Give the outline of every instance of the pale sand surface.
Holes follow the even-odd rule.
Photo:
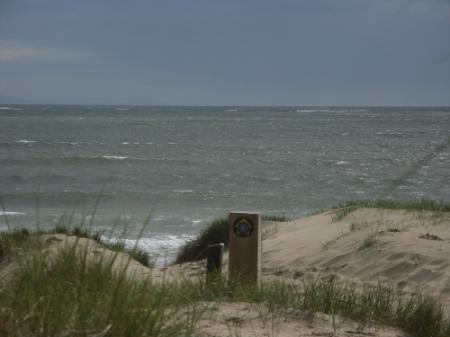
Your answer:
[[[278,233],[263,242],[263,267],[264,275],[276,275],[281,277],[295,279],[311,273],[320,276],[331,276],[340,281],[361,283],[380,282],[396,287],[408,292],[423,291],[439,297],[446,305],[450,304],[450,213],[412,212],[399,210],[360,209],[349,214],[339,221],[333,221],[334,213],[328,212],[280,225]]]
[[[450,213],[444,213],[373,209],[359,209],[336,221],[334,210],[284,223],[264,223],[265,239],[263,243],[263,276],[265,280],[280,279],[290,282],[300,282],[308,275],[333,278],[339,282],[358,285],[377,282],[397,287],[406,292],[422,291],[437,296],[446,306],[450,305]],[[332,326],[330,316],[322,314],[307,316],[303,313],[290,312],[279,317],[274,317],[259,306],[246,303],[209,303],[205,315],[200,324],[200,336],[331,336]],[[129,261],[127,254],[119,253],[114,266],[119,271],[128,263],[128,274],[140,278],[150,277],[155,281],[172,281],[184,278],[204,277],[205,261],[161,268],[148,269],[135,261]],[[407,336],[396,329],[369,325],[360,330],[357,323],[338,318],[336,324],[338,336]],[[113,256],[113,252],[108,251],[97,243],[87,239],[79,239],[80,247],[88,245],[90,258],[94,259],[103,256]],[[75,238],[62,235],[50,235],[44,238],[50,242],[50,250],[56,250],[66,244],[75,242]],[[227,256],[224,257],[224,274],[227,268]]]
[[[260,305],[245,303],[207,303],[207,312],[203,317],[200,323],[200,329],[199,337],[225,337],[246,336],[257,337],[261,336],[274,337],[312,337],[317,336],[330,337],[334,336],[345,337],[366,337],[370,336],[387,337],[407,337],[406,334],[397,329],[370,324],[363,326],[351,321],[338,316],[335,317],[335,335],[331,316],[320,313],[313,314],[293,311],[276,315],[267,312],[267,309]]]

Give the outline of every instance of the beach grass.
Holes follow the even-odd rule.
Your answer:
[[[153,258],[146,252],[136,247],[127,248],[124,243],[117,241],[109,242],[102,239],[102,233],[83,227],[57,224],[54,229],[43,230],[39,229],[34,231],[24,228],[19,228],[7,231],[0,232],[0,262],[4,257],[8,257],[10,251],[12,247],[16,248],[20,246],[26,241],[29,246],[31,242],[33,247],[40,244],[39,240],[31,240],[41,235],[62,234],[84,238],[92,239],[104,247],[117,252],[124,252],[130,255],[134,259],[143,265],[151,268],[154,264]]]
[[[228,234],[229,226],[227,218],[221,218],[213,221],[209,224],[193,239],[188,241],[179,249],[175,263],[182,263],[192,261],[197,261],[206,258],[208,244],[223,243],[228,248]]]
[[[261,217],[262,221],[266,221],[283,222],[287,222],[291,221],[291,218],[283,214],[263,214]]]
[[[205,284],[204,278],[178,281],[170,283],[155,283],[150,279],[132,279],[127,274],[128,264],[118,271],[112,267],[116,255],[111,259],[103,258],[87,261],[87,246],[83,249],[67,246],[50,256],[45,249],[46,243],[39,239],[44,234],[62,234],[91,239],[116,252],[128,252],[132,258],[138,260],[139,256],[119,243],[102,243],[102,235],[83,227],[60,226],[50,231],[19,229],[0,232],[0,263],[2,274],[0,280],[0,336],[171,336],[197,336],[199,323],[210,304],[237,302],[253,303],[265,308],[276,318],[287,317],[300,312],[311,313],[321,312],[331,315],[335,330],[335,315],[354,320],[361,326],[375,323],[397,327],[415,337],[450,337],[450,327],[448,314],[438,300],[424,294],[408,295],[382,284],[366,285],[361,289],[351,284],[339,284],[332,279],[305,277],[302,284],[294,284],[283,281],[263,282],[260,287],[247,286],[218,275],[213,282]],[[227,239],[228,229],[228,219],[218,219],[205,229],[198,242],[205,245]],[[410,205],[408,209],[447,212],[447,205],[425,202]],[[356,202],[344,206],[359,207],[369,207],[367,203]],[[391,209],[402,209],[398,204],[392,203]],[[370,203],[371,207],[384,207],[379,203]],[[361,250],[374,245],[363,243]],[[15,265],[12,269],[4,268],[8,265]]]
[[[228,235],[229,227],[228,218],[224,217],[212,221],[212,222],[205,226],[195,238],[186,242],[179,250],[176,259],[175,263],[181,263],[201,260],[206,258],[207,250],[208,245],[219,243],[223,243],[226,249],[228,246]],[[271,215],[269,214],[262,215],[262,220],[265,221],[286,222],[290,220],[287,216],[280,214]]]
[[[32,241],[29,239],[30,235],[30,231],[21,227],[20,229],[15,229],[3,232],[0,232],[0,262],[3,262],[3,260],[10,258],[12,251],[19,249],[25,245],[26,242],[28,247]]]
[[[192,322],[196,320],[197,310],[191,309],[196,303],[188,303],[181,297],[173,297],[173,290],[163,285],[156,286],[150,282],[134,280],[127,277],[127,266],[116,272],[112,267],[112,259],[102,259],[90,261],[86,258],[88,247],[82,250],[67,246],[51,256],[43,251],[16,259],[16,267],[7,281],[2,280],[0,298],[0,336],[192,336]]]
[[[178,281],[170,283],[155,283],[150,279],[133,279],[127,275],[128,264],[118,270],[113,268],[114,258],[87,259],[87,245],[79,249],[69,244],[51,256],[44,248],[46,244],[36,245],[25,254],[14,254],[19,247],[30,247],[29,240],[38,240],[39,236],[27,231],[16,230],[2,233],[1,242],[7,242],[3,263],[7,262],[16,264],[7,277],[2,277],[0,283],[0,336],[9,336],[196,336],[199,323],[210,304],[237,302],[254,303],[268,309],[274,317],[287,317],[300,312],[311,313],[322,312],[333,316],[338,315],[354,320],[362,326],[375,323],[397,327],[409,333],[413,337],[441,337],[450,336],[450,324],[445,311],[436,299],[422,294],[406,295],[390,287],[381,284],[365,286],[358,290],[352,285],[339,284],[333,279],[306,277],[301,285],[281,281],[263,282],[260,287],[244,285],[234,280],[228,280],[218,274],[212,283],[205,284],[204,278]]]
[[[400,201],[381,199],[376,200],[371,200],[349,201],[340,203],[338,206],[334,207],[336,213],[332,220],[337,221],[341,220],[348,214],[359,208],[371,208],[388,209],[412,211],[421,211],[444,212],[450,212],[450,203],[440,202],[424,199],[413,201]]]

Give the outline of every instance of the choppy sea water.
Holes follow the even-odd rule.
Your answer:
[[[150,220],[142,235],[141,247],[169,261],[180,244],[193,235],[208,221],[223,216],[230,210],[248,210],[299,217],[317,209],[331,206],[346,200],[381,198],[408,200],[426,198],[450,202],[450,108],[341,108],[265,107],[244,108],[212,107],[14,106],[0,106],[0,193],[5,208],[0,211],[0,229],[9,226],[45,227],[60,222],[92,222],[97,229],[119,234],[124,224],[128,225],[127,243],[131,244],[148,215]]]

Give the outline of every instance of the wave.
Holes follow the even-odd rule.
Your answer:
[[[79,145],[81,143],[77,142],[70,142],[64,141],[60,141],[56,143],[61,144],[75,145]]]
[[[139,161],[144,159],[119,155],[102,155],[98,156],[67,156],[55,158],[46,158],[49,160],[63,160],[71,162],[82,161],[99,161],[120,160],[135,160]],[[34,158],[38,160],[40,159],[38,158]]]
[[[185,234],[181,235],[163,234],[156,234],[151,237],[144,237],[137,240],[135,239],[129,239],[111,238],[103,236],[101,238],[102,242],[113,243],[111,244],[117,243],[124,244],[127,249],[132,249],[136,247],[148,253],[155,261],[155,265],[161,267],[166,266],[175,260],[178,249],[186,242],[192,239],[194,236]]]
[[[27,140],[23,139],[25,140],[19,140],[15,141],[16,143],[25,144],[35,143],[38,141],[31,140]]]
[[[4,211],[0,210],[0,216],[11,216],[26,215],[26,213],[13,211]]]
[[[193,193],[193,190],[192,189],[178,190],[176,189],[171,192],[175,193],[184,194],[189,193]]]
[[[107,156],[109,155],[105,155],[100,157],[104,159],[119,160],[124,160],[129,158],[125,156],[117,156],[113,155]]]
[[[312,109],[297,109],[296,112],[299,113],[309,113],[318,112],[322,110]]]
[[[15,107],[2,106],[1,108],[0,106],[0,110],[18,111],[22,111],[23,109]]]
[[[71,156],[49,157],[9,158],[0,158],[0,165],[6,166],[19,165],[24,167],[30,165],[50,165],[67,164],[90,163],[100,163],[113,162],[118,163],[122,162],[143,163],[152,163],[159,164],[170,163],[182,165],[189,165],[193,162],[189,159],[182,159],[170,157],[150,158],[141,158],[122,155],[111,155],[92,156]]]

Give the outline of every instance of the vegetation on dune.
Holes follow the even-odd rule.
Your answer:
[[[148,253],[137,247],[127,248],[124,243],[118,241],[108,242],[102,239],[102,234],[97,231],[93,231],[86,227],[74,226],[74,227],[62,225],[57,225],[54,230],[43,231],[39,231],[40,234],[61,234],[72,235],[83,238],[88,238],[93,240],[97,242],[106,248],[118,252],[124,252],[131,256],[135,260],[145,266],[150,267],[154,266],[154,262],[152,258]]]
[[[261,287],[245,286],[233,280],[228,280],[218,275],[215,281],[206,285],[203,279],[170,283],[152,283],[151,279],[137,280],[127,276],[127,265],[120,270],[112,268],[112,260],[106,258],[91,260],[86,258],[87,251],[68,245],[51,258],[42,250],[37,249],[35,254],[15,256],[17,267],[11,270],[11,276],[0,281],[0,335],[17,337],[36,336],[196,336],[199,321],[212,303],[220,307],[220,302],[242,302],[253,303],[268,309],[274,320],[286,317],[301,317],[300,312],[324,312],[333,316],[338,315],[356,320],[362,326],[376,322],[397,327],[409,332],[413,337],[445,337],[450,335],[450,325],[441,305],[435,299],[422,295],[406,296],[391,288],[380,285],[367,286],[360,292],[352,286],[341,286],[331,279],[306,278],[303,284],[295,285],[279,281],[263,283]]]
[[[88,247],[78,249],[74,246],[67,245],[50,258],[37,234],[52,234],[59,233],[90,238],[117,252],[125,250],[125,246],[119,243],[106,244],[101,242],[101,235],[84,228],[59,226],[51,231],[31,232],[23,228],[0,233],[0,262],[3,268],[0,279],[0,336],[24,337],[29,336],[138,336],[198,336],[198,323],[211,304],[220,306],[220,302],[242,302],[253,303],[268,310],[275,319],[286,317],[302,317],[301,312],[314,313],[319,311],[333,316],[331,329],[336,329],[334,316],[338,315],[354,320],[362,326],[375,323],[384,324],[400,328],[414,337],[450,337],[450,321],[442,305],[435,299],[422,294],[406,295],[397,290],[381,285],[367,285],[362,289],[356,289],[354,285],[341,285],[330,279],[305,278],[303,284],[292,284],[281,281],[263,282],[260,287],[246,286],[218,275],[214,281],[206,285],[203,278],[196,280],[181,280],[171,283],[153,283],[151,279],[143,280],[132,279],[127,274],[128,265],[119,270],[113,268],[113,262],[116,257],[99,259],[87,259]],[[221,242],[228,243],[228,219],[220,219],[211,223],[197,238],[190,254],[198,259],[198,253],[210,243]],[[450,211],[448,205],[425,201],[418,203],[401,203],[378,201],[345,203],[344,207],[378,207],[397,209],[440,211]],[[367,241],[359,249],[369,248],[375,243]],[[3,267],[14,262],[15,268]]]
[[[0,263],[3,258],[7,257],[12,247],[17,248],[24,245],[23,244],[26,240],[28,245],[33,242],[32,248],[33,247],[40,244],[40,241],[36,238],[40,235],[59,234],[71,235],[83,238],[92,239],[106,248],[118,252],[124,252],[130,255],[135,260],[148,267],[152,267],[154,264],[152,257],[146,252],[136,247],[128,248],[122,242],[107,242],[103,240],[100,232],[92,231],[87,228],[78,226],[72,227],[70,226],[56,225],[54,229],[46,230],[41,230],[31,231],[25,228],[16,229],[4,232],[0,232]]]
[[[15,229],[8,231],[4,232],[0,232],[0,263],[4,260],[9,258],[12,250],[16,250],[23,246],[25,242],[30,243],[29,236],[30,238],[30,232],[26,229]]]
[[[448,212],[450,212],[450,203],[438,202],[431,200],[424,199],[416,201],[399,201],[379,199],[380,200],[364,201],[349,201],[341,203],[336,207],[336,213],[332,220],[338,221],[344,218],[348,214],[359,208],[369,208],[392,209],[396,210],[419,211]]]
[[[267,221],[282,222],[289,222],[291,219],[285,215],[281,214],[263,214],[261,217],[263,221]]]
[[[209,224],[193,239],[188,241],[179,249],[175,263],[182,263],[201,260],[206,258],[207,250],[208,245],[219,243],[224,243],[226,249],[228,246],[228,235],[229,227],[228,218],[221,218],[213,221]],[[269,221],[284,222],[289,221],[289,218],[283,215],[262,215],[262,221]]]
[[[193,239],[188,241],[180,248],[176,258],[176,263],[182,263],[192,261],[197,261],[206,258],[207,250],[208,245],[218,243],[224,243],[225,247],[229,246],[228,245],[228,221],[227,217],[222,219],[218,219],[213,221],[207,226]]]
[[[193,239],[188,241],[179,249],[175,263],[182,263],[201,260],[206,258],[207,250],[207,245],[218,243],[224,243],[226,249],[228,245],[228,222],[227,218],[221,218],[211,222]],[[404,202],[389,200],[380,200],[369,201],[350,201],[341,203],[335,208],[336,212],[333,217],[333,221],[338,221],[342,219],[348,214],[360,208],[372,208],[399,209],[421,211],[450,212],[450,203],[446,203],[427,200]],[[283,215],[263,215],[262,220],[267,221],[286,222],[292,220]]]
[[[198,311],[195,303],[187,303],[183,296],[174,296],[174,289],[164,286],[155,286],[151,282],[132,280],[126,276],[126,267],[116,273],[112,267],[112,260],[107,259],[90,261],[86,258],[87,248],[83,251],[67,246],[52,257],[44,253],[31,255],[17,260],[18,265],[10,280],[1,284],[0,301],[0,336],[7,336],[192,336],[192,322],[197,319]]]

